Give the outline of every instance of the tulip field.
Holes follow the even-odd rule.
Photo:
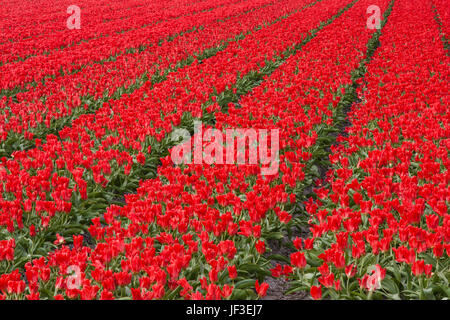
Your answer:
[[[31,2],[3,0],[0,9],[0,300],[173,300],[336,299],[441,300],[450,298],[450,73],[449,37],[450,7],[447,0],[37,0]]]

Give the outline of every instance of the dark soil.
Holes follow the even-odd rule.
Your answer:
[[[261,300],[310,300],[309,293],[301,291],[290,294],[284,293],[290,289],[289,282],[285,277],[276,278],[270,277],[265,278],[265,282],[269,284],[269,288],[266,296]],[[278,254],[289,258],[291,253],[296,251],[283,244],[293,241],[286,236],[280,241],[272,240],[268,240],[267,243],[268,246],[271,250],[270,255]],[[300,232],[299,230],[293,228],[293,237],[300,237],[304,239],[308,237],[309,231],[305,229]],[[282,266],[287,264],[283,262],[277,262],[272,261],[271,264],[274,268],[278,263]]]
[[[290,294],[284,293],[290,289],[289,282],[283,277],[278,278],[268,277],[264,281],[270,285],[266,296],[261,300],[311,300],[309,292],[300,291]],[[268,241],[268,247],[272,250],[269,254],[278,254],[289,258],[290,254],[295,251],[283,244],[293,241],[286,236],[280,241]],[[351,103],[344,106],[343,111],[346,117],[342,122],[337,125],[340,132],[332,133],[335,139],[339,136],[348,136],[346,128],[352,125],[347,116],[353,106],[361,102],[361,98],[359,97]],[[306,227],[301,231],[294,229],[293,232],[293,237],[299,237],[305,240],[309,235],[309,231]],[[318,168],[320,177],[317,179],[320,181],[324,181],[327,173],[330,168],[329,166],[323,166],[319,165]],[[304,194],[306,197],[314,192],[315,183],[304,190]],[[327,146],[326,151],[331,154],[331,148]],[[277,263],[271,262],[272,267],[275,267]],[[282,266],[287,264],[283,262],[278,262]],[[331,145],[337,145],[336,139]]]

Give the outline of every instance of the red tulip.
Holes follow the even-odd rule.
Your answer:
[[[322,290],[320,285],[318,286],[311,286],[310,291],[311,296],[314,300],[318,300],[321,299],[322,295]]]
[[[299,268],[303,268],[305,267],[307,262],[305,256],[303,252],[295,252],[290,255],[291,264],[295,267]]]
[[[235,279],[237,277],[237,273],[236,266],[234,265],[226,267],[228,268],[228,270],[230,279]]]
[[[266,283],[264,282],[260,285],[257,279],[255,282],[255,288],[257,293],[259,297],[263,297],[266,296],[267,291],[269,287],[270,286]]]

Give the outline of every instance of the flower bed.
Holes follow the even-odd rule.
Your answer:
[[[382,298],[397,299],[431,299],[448,297],[450,235],[448,208],[449,196],[448,119],[446,109],[448,105],[448,63],[430,2],[410,1],[395,1],[394,8],[380,38],[381,45],[368,65],[364,85],[358,89],[363,101],[353,106],[349,116],[351,124],[330,157],[332,168],[322,186],[316,190],[317,200],[307,202],[311,235],[311,246],[305,250],[298,244],[299,253],[306,256],[307,265],[298,265],[292,285],[298,289],[311,288],[311,295],[316,298],[325,297],[352,299]],[[407,11],[417,8],[417,16],[408,16]]]
[[[110,35],[123,27],[104,21],[104,26],[94,22],[85,35],[87,42],[62,49],[61,54],[102,43],[115,52],[149,41],[149,30],[153,44],[98,64],[103,55],[87,57],[76,62],[86,66],[72,74],[62,74],[22,92],[7,89],[1,104],[3,147],[0,168],[0,299],[258,299],[268,294],[268,277],[284,277],[292,286],[288,293],[307,290],[313,299],[394,299],[443,298],[448,296],[449,266],[448,163],[448,58],[445,47],[445,6],[440,1],[379,0],[377,4],[383,16],[380,30],[369,30],[367,7],[373,5],[372,0],[301,0],[207,1],[191,2],[176,0],[150,21],[155,29],[140,25],[119,35]],[[277,240],[293,251],[289,256],[276,255],[271,245]],[[109,29],[110,37],[94,39],[102,29]],[[174,5],[183,4],[188,11],[182,16]],[[130,13],[147,4],[136,1]],[[50,68],[65,67],[56,59]],[[136,42],[126,40],[131,35],[138,35]],[[39,30],[28,35],[40,39]],[[13,79],[22,86],[27,79]],[[309,234],[294,234],[298,230],[307,230]],[[32,70],[30,77],[43,78]],[[59,33],[57,27],[47,35]],[[188,16],[200,18],[190,22]],[[119,39],[115,47],[110,40]]]

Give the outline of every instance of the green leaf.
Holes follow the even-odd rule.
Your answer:
[[[285,256],[278,254],[273,254],[275,255],[271,255],[267,257],[267,259],[272,260],[280,261],[285,262],[289,264],[290,264],[290,262],[289,258],[285,257]]]
[[[242,270],[255,273],[259,276],[269,276],[272,274],[269,271],[264,269],[260,266],[256,264],[248,263],[249,264],[244,264],[239,266],[239,270]]]
[[[422,291],[422,297],[426,299],[427,300],[436,300],[436,299],[433,293],[433,288],[423,288]]]
[[[178,287],[165,296],[166,301],[167,300],[171,300],[174,299],[177,294],[181,291],[182,287],[178,286],[180,287]]]
[[[273,232],[269,233],[265,233],[264,232],[263,237],[267,239],[271,239],[280,240],[284,238],[284,234],[280,232]]]
[[[399,294],[399,292],[400,292],[398,287],[394,280],[390,278],[384,278],[381,283],[382,287],[386,289],[389,293],[394,294]]]
[[[308,264],[309,264],[314,267],[320,267],[318,266],[322,265],[322,260],[318,258],[318,256],[310,252],[307,255],[307,260]]]
[[[288,295],[302,291],[308,291],[308,288],[305,286],[299,286],[297,287],[291,288],[285,292],[285,295]]]
[[[230,298],[232,300],[246,300],[253,297],[256,297],[256,294],[251,290],[234,289],[232,294]]]
[[[235,284],[235,290],[237,289],[254,288],[255,284],[255,280],[253,279],[245,279],[240,281]]]

